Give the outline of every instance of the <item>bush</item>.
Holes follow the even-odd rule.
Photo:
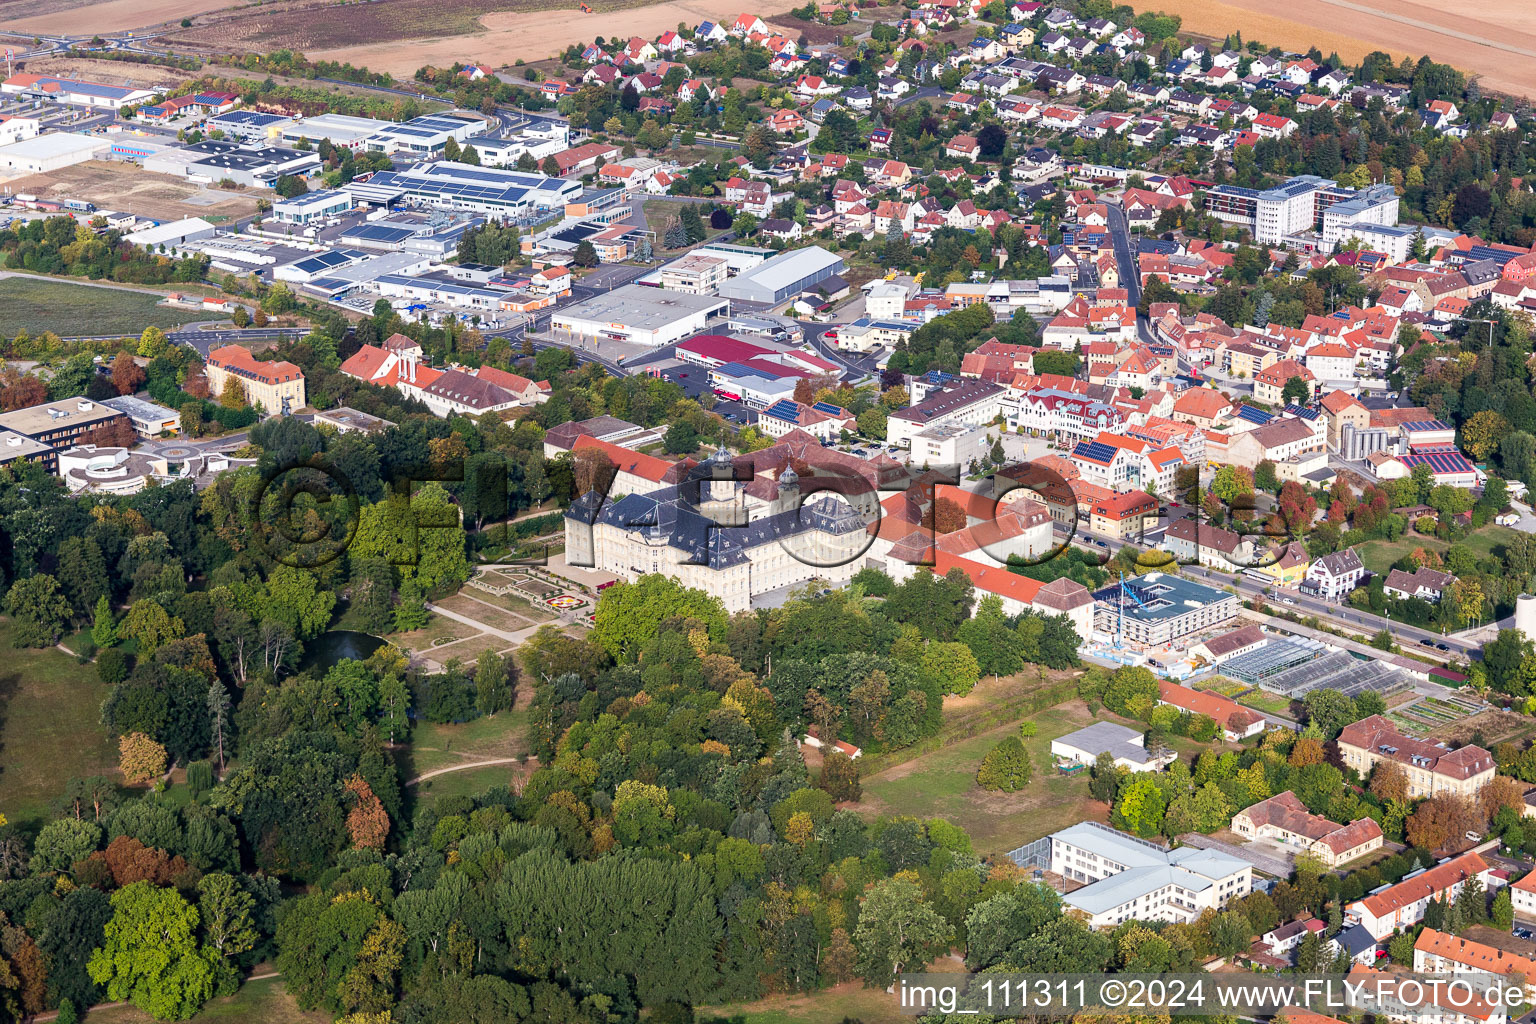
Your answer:
[[[102,650],[97,656],[96,665],[99,678],[104,684],[114,685],[124,680],[128,673],[127,656],[121,649],[115,647]]]

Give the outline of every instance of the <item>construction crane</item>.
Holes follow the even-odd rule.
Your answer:
[[[1121,572],[1119,580],[1121,595],[1118,604],[1118,613],[1117,630],[1115,638],[1115,647],[1118,651],[1123,645],[1125,597],[1129,596],[1142,610],[1148,610],[1148,606],[1141,599],[1134,590],[1126,585],[1124,572]]]

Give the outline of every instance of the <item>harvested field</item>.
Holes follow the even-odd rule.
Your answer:
[[[45,198],[74,198],[91,200],[99,209],[127,212],[158,220],[175,220],[187,217],[202,217],[216,223],[255,215],[257,192],[212,190],[164,175],[147,172],[136,165],[118,162],[89,161],[47,173],[12,179],[7,183],[13,192],[33,193]],[[219,199],[207,205],[189,203],[185,200],[200,193]]]
[[[1184,30],[1220,38],[1237,29],[1247,38],[1301,52],[1314,45],[1325,54],[1336,50],[1346,63],[1358,63],[1370,50],[1383,50],[1397,57],[1426,55],[1481,77],[1484,88],[1519,95],[1536,94],[1536,8],[1526,0],[1489,0],[1470,10],[1462,5],[1434,6],[1422,0],[1293,0],[1284,7],[1285,17],[1273,16],[1274,5],[1266,0],[1159,0],[1155,9],[1182,17]]]
[[[171,44],[231,51],[289,48],[305,51],[445,35],[461,35],[477,31],[477,16],[493,10],[537,5],[538,0],[514,0],[500,5],[496,0],[378,0],[365,4],[337,4],[323,0],[279,0],[279,2],[238,8],[199,18],[190,29],[172,28],[159,38]]]
[[[84,58],[53,57],[28,60],[26,70],[31,73],[83,79],[104,84],[123,85],[146,88],[172,88],[195,77],[190,73],[176,68],[145,64]]]
[[[10,339],[23,329],[35,335],[49,329],[64,337],[112,334],[140,334],[147,326],[169,328],[208,319],[219,319],[222,315],[160,305],[160,293],[113,287],[101,287],[65,280],[8,274],[0,280],[0,335]]]
[[[83,23],[90,27],[84,30],[105,33],[133,30],[169,22],[179,22],[182,18],[229,6],[232,0],[107,0],[101,3],[90,0],[0,0],[0,26],[27,32],[72,34],[81,32]]]
[[[405,78],[427,63],[444,67],[454,61],[475,61],[501,66],[518,60],[533,61],[556,55],[575,42],[589,42],[599,34],[607,38],[637,35],[650,39],[683,21],[693,25],[701,21],[736,17],[741,5],[733,0],[675,0],[642,6],[598,3],[598,17],[582,15],[571,5],[548,10],[544,0],[522,0],[523,11],[500,10],[483,14],[476,20],[481,30],[452,28],[440,21],[420,26],[422,35],[431,34],[405,49],[388,40],[408,37],[397,28],[382,25],[380,36],[362,41],[354,30],[349,39],[356,45],[332,44],[332,48],[305,49],[310,57],[348,62]],[[389,10],[397,5],[390,0],[369,6]]]

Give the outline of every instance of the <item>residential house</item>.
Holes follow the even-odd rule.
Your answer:
[[[1300,588],[1305,593],[1332,601],[1341,600],[1357,587],[1365,575],[1364,566],[1354,549],[1348,548],[1322,556],[1310,564],[1306,572],[1305,579]]]
[[[1387,940],[1396,930],[1409,928],[1421,921],[1429,902],[1447,896],[1454,898],[1468,879],[1476,877],[1482,882],[1486,891],[1498,888],[1501,882],[1487,863],[1474,851],[1448,860],[1366,897],[1346,905],[1346,922],[1362,925],[1377,942]]]
[[[1437,605],[1451,585],[1456,582],[1456,576],[1427,567],[1421,567],[1411,574],[1395,569],[1390,571],[1384,585],[1384,592],[1389,596],[1404,600],[1415,598]]]

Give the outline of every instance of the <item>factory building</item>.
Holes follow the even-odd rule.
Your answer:
[[[721,284],[718,291],[722,297],[768,305],[776,305],[804,292],[812,290],[821,282],[841,272],[845,266],[842,258],[816,245],[781,253]]]

